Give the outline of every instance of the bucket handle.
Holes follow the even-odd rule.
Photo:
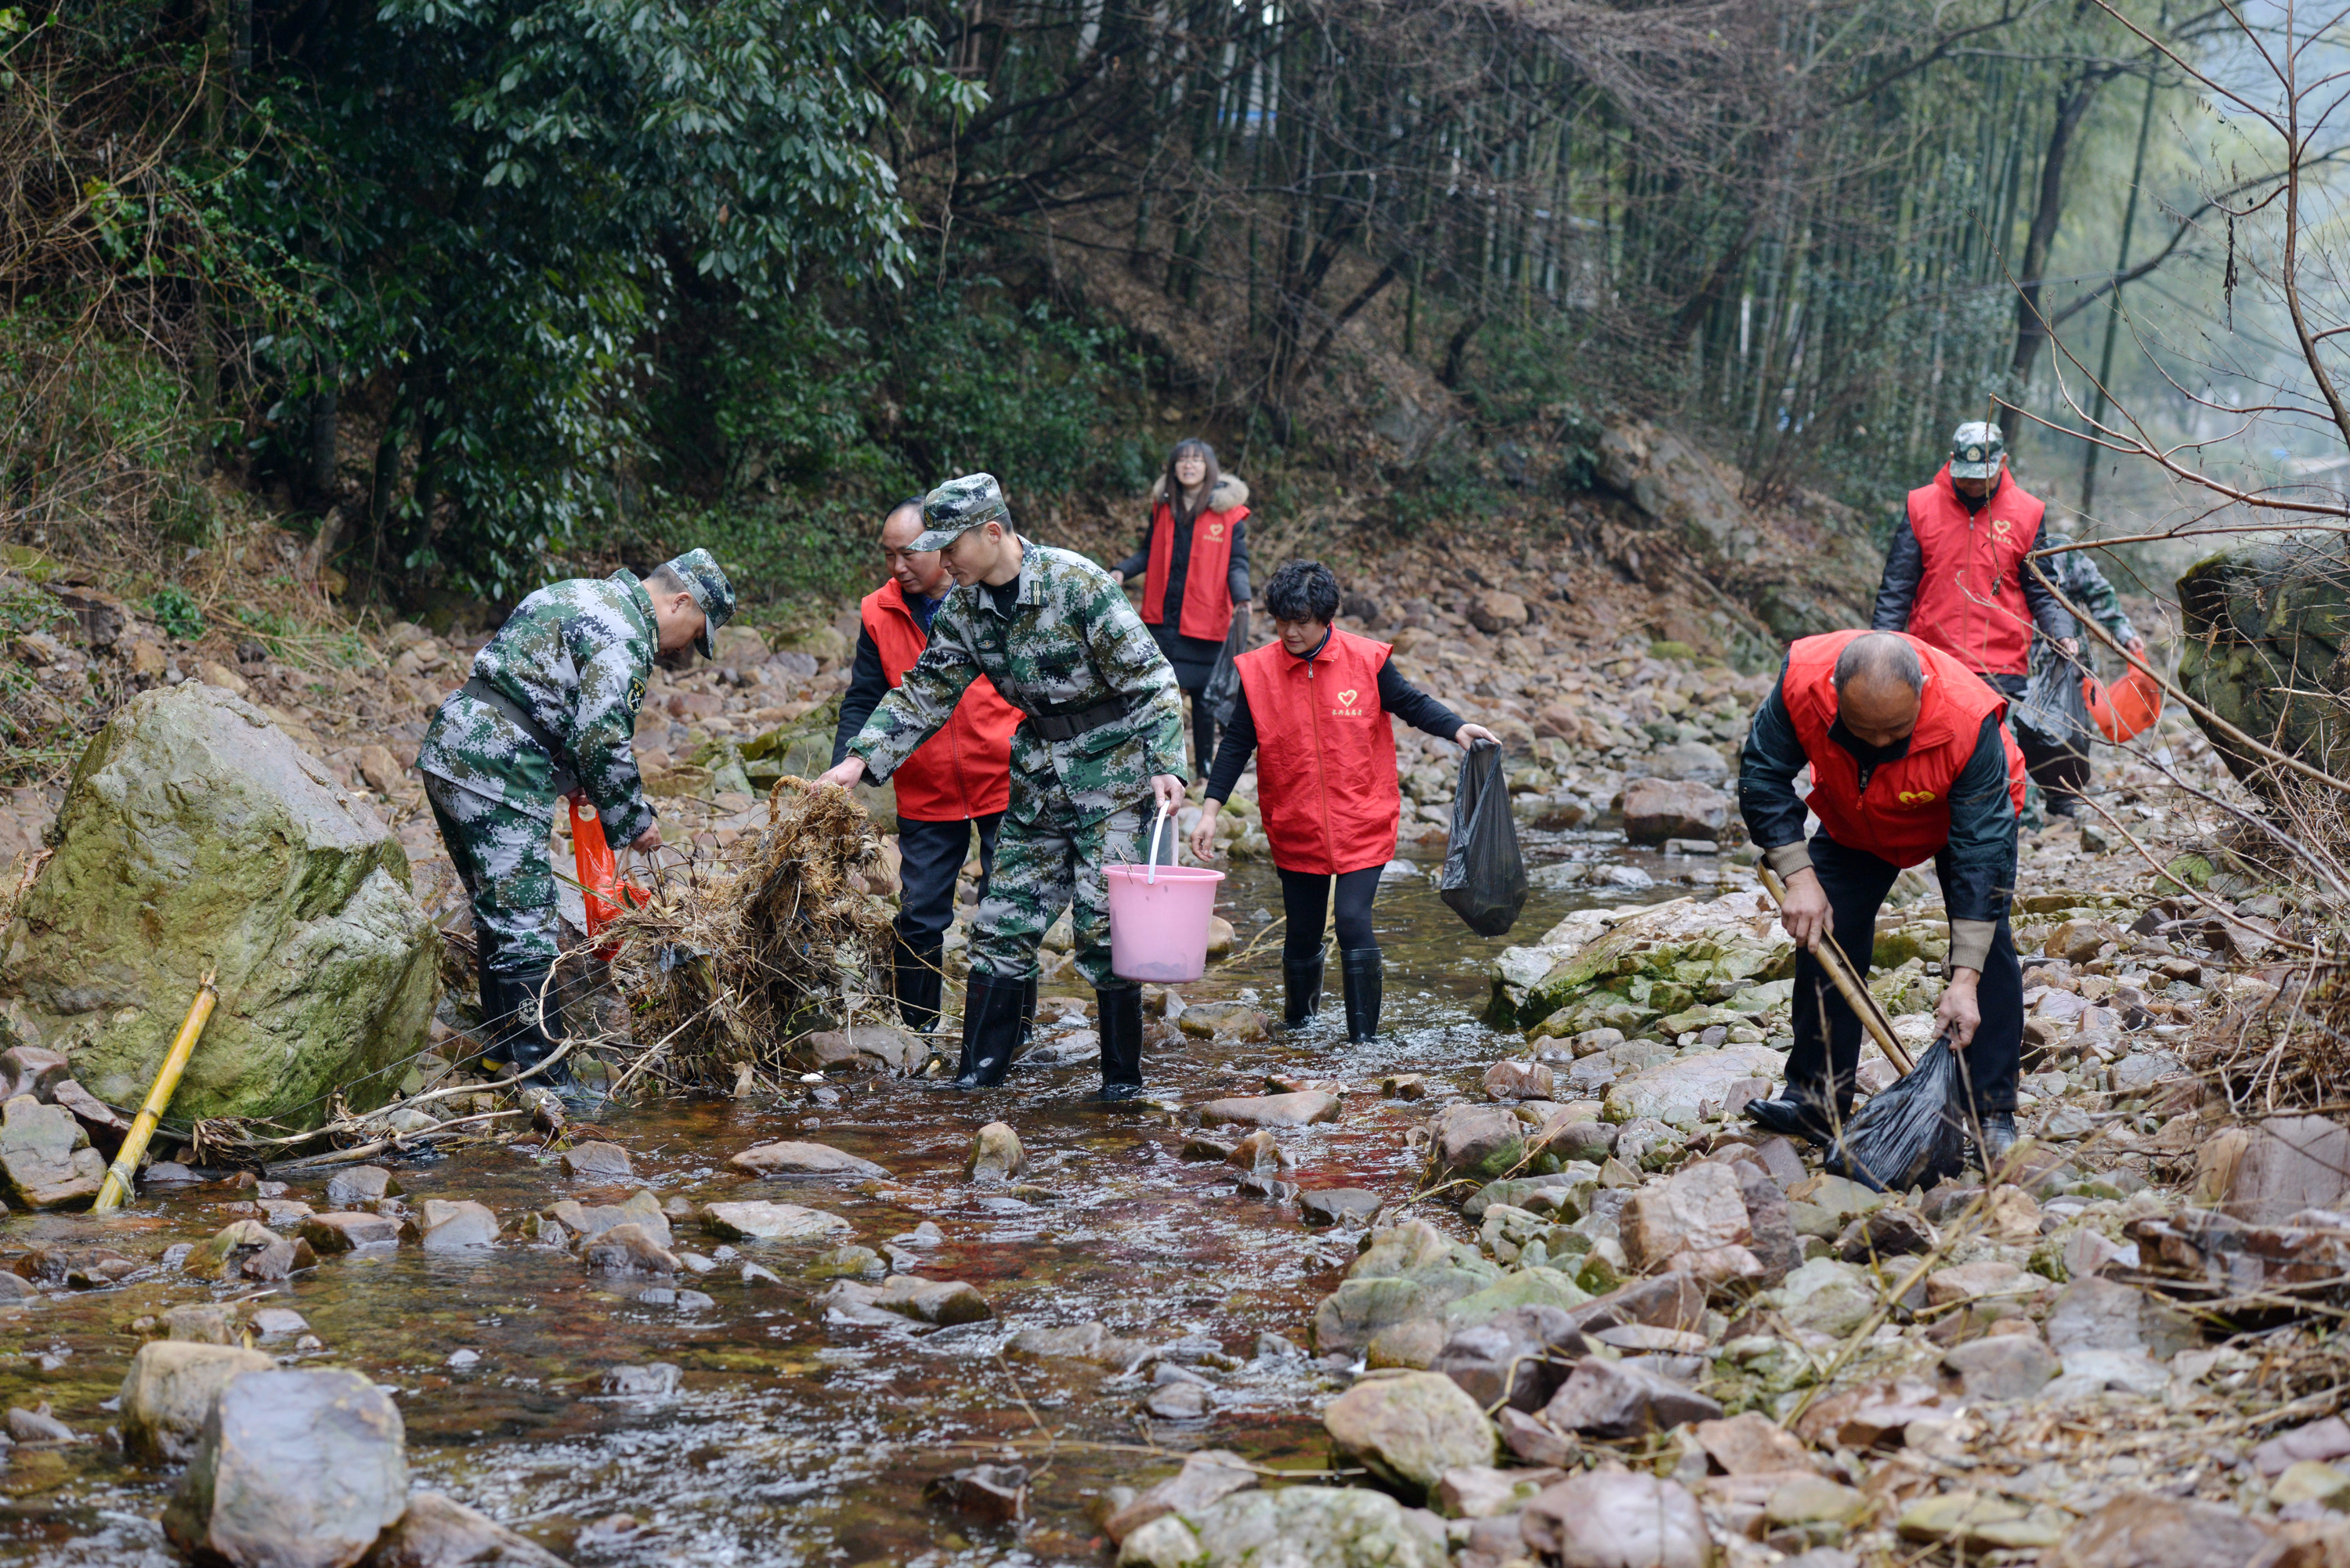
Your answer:
[[[1150,831],[1148,861],[1147,884],[1155,886],[1156,875],[1156,852],[1160,835],[1160,829],[1168,820],[1170,808],[1162,802]]]

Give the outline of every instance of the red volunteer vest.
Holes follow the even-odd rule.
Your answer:
[[[2022,594],[2022,558],[2035,546],[2045,504],[2019,487],[2004,469],[1982,510],[1970,514],[1957,498],[1947,462],[1931,483],[1908,494],[1907,517],[1922,552],[1922,571],[1907,628],[1909,634],[1957,657],[1970,671],[2027,675],[2033,623]]]
[[[892,775],[899,815],[915,822],[963,821],[1007,809],[1010,740],[1023,715],[1003,700],[983,674],[970,684],[947,725],[924,742]],[[910,609],[894,578],[860,601],[863,629],[874,639],[889,685],[896,689],[927,646],[927,635]]]
[[[1259,804],[1276,867],[1292,871],[1333,875],[1385,864],[1394,856],[1401,811],[1391,721],[1378,702],[1378,677],[1390,646],[1334,628],[1324,647],[1310,661],[1295,659],[1277,641],[1240,655],[1235,661],[1258,739]]]
[[[1792,644],[1781,692],[1815,781],[1807,803],[1835,841],[1906,867],[1930,859],[1947,845],[1951,823],[1948,793],[1974,753],[1984,717],[2006,711],[2005,699],[1953,657],[1913,636],[1906,638],[1918,650],[1928,678],[1907,756],[1875,769],[1865,794],[1858,786],[1858,761],[1829,736],[1838,713],[1832,672],[1841,650],[1855,638],[1867,634],[1855,629],[1805,638]],[[2002,722],[2011,796],[2020,813],[2024,794],[2024,762],[2015,742]]]
[[[1240,523],[1251,514],[1244,504],[1220,511],[1203,511],[1195,518],[1179,625],[1180,635],[1221,642],[1228,636],[1233,613],[1229,576],[1232,535]],[[1163,624],[1165,588],[1172,561],[1174,521],[1170,506],[1162,500],[1153,509],[1147,578],[1139,612],[1145,624]]]

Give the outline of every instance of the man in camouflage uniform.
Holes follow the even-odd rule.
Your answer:
[[[2086,663],[2043,638],[2034,640],[2027,697],[2012,711],[2012,726],[2033,781],[2039,785],[2052,815],[2076,817],[2082,814],[2081,795],[2091,778],[2086,711],[2077,690]],[[2116,592],[2086,551],[2071,550],[2040,563],[2059,593],[2075,609],[2095,620],[2135,658],[2145,659],[2145,644],[2118,602]],[[2040,548],[2063,549],[2074,543],[2065,534],[2043,532]]]
[[[576,794],[596,808],[612,846],[650,852],[662,842],[653,812],[644,796],[632,747],[637,715],[656,659],[696,649],[709,658],[712,638],[733,612],[733,592],[712,555],[697,548],[659,567],[642,581],[624,569],[607,578],[562,580],[528,595],[476,657],[465,684],[445,700],[421,742],[417,762],[438,826],[473,906],[484,1021],[492,1029],[492,1053],[524,1073],[538,1067],[558,1046],[564,1031],[547,976],[558,955],[556,896],[547,852],[556,799]],[[545,1080],[567,1089],[572,1078],[567,1061],[546,1068]]]
[[[1173,811],[1184,799],[1182,707],[1174,672],[1122,592],[1099,566],[1073,553],[1024,543],[1015,535],[996,479],[982,472],[951,481],[929,493],[916,551],[940,551],[956,584],[934,617],[926,650],[848,744],[848,756],[818,782],[846,787],[866,777],[883,781],[949,720],[967,686],[983,674],[1024,718],[1012,738],[1010,797],[987,896],[975,916],[958,1088],[989,1087],[1003,1080],[1020,1035],[1024,993],[1035,969],[1040,940],[1063,907],[1071,908],[1076,966],[1097,993],[1104,1101],[1131,1100],[1142,1092],[1140,988],[1111,974],[1104,866],[1141,861],[1151,805]]]

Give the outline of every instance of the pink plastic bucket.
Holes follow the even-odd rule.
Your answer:
[[[1113,974],[1137,982],[1180,983],[1198,980],[1204,971],[1209,924],[1222,872],[1202,867],[1154,865],[1158,831],[1151,835],[1154,862],[1147,867],[1112,866],[1105,867]]]

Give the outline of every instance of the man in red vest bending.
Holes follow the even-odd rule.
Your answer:
[[[2022,1019],[2021,976],[2008,917],[2015,878],[2024,762],[2002,722],[2006,702],[1959,659],[1911,635],[1843,630],[1794,642],[1779,682],[1756,712],[1742,758],[1739,800],[1750,837],[1787,886],[1783,922],[1798,945],[1786,1096],[1750,1104],[1746,1114],[1767,1130],[1825,1141],[1850,1115],[1863,1024],[1835,991],[1812,951],[1829,930],[1866,982],[1880,903],[1903,867],[1934,860],[1951,930],[1946,982],[1935,1022],[1961,1056],[1989,1170],[2012,1147]],[[1814,783],[1807,802],[1795,794],[1793,781],[1809,764]],[[1806,803],[1822,826],[1807,846],[1804,837]]]
[[[1010,739],[1022,716],[981,675],[966,689],[949,723],[920,746],[894,775],[902,888],[896,929],[895,984],[901,1017],[910,1028],[928,1032],[937,1022],[942,991],[941,961],[944,933],[952,919],[958,874],[967,860],[972,825],[979,828],[983,898],[1008,798]],[[913,552],[910,547],[925,528],[921,496],[900,502],[886,517],[880,537],[891,580],[860,602],[861,627],[848,687],[843,696],[832,759],[836,767],[886,692],[900,684],[927,645],[931,621],[952,583],[938,552]],[[1035,981],[1031,976],[1026,1016],[1034,1014]]]
[[[1946,652],[2015,701],[2022,699],[2028,684],[2034,627],[2069,656],[2077,651],[2076,627],[2061,600],[2022,565],[2038,542],[2045,504],[2022,489],[2008,472],[2002,433],[1996,424],[1972,421],[1956,428],[1950,460],[1929,483],[1911,492],[1892,537],[1871,624],[1877,631],[1905,632]]]

